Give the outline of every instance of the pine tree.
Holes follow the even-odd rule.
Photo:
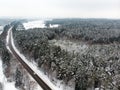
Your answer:
[[[19,87],[22,86],[22,82],[23,76],[20,70],[18,68],[16,69],[15,82],[15,87]]]

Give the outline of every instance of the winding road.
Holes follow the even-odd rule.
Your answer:
[[[22,61],[22,59],[16,52],[13,47],[12,42],[12,29],[11,27],[8,31],[8,43],[7,44],[9,48],[11,53],[12,53],[12,56],[13,54],[16,58],[23,66],[28,72],[35,80],[40,86],[40,88],[41,86],[43,90],[53,90],[49,87],[51,86],[48,86],[41,78],[43,77],[38,77],[40,76],[36,74],[29,66],[30,65],[27,65],[24,61],[23,59]]]

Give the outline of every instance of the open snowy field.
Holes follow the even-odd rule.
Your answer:
[[[37,20],[33,21],[29,21],[25,23],[23,23],[24,26],[27,31],[27,29],[38,28],[47,28],[45,25],[45,21],[47,20]],[[51,26],[51,23],[49,27],[51,28],[55,28],[59,26],[58,24],[52,24]]]
[[[44,20],[39,20],[35,21],[31,21],[26,23],[23,23],[23,24],[25,28],[25,29],[36,28],[45,28]]]

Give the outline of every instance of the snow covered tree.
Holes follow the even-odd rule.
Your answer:
[[[18,68],[16,69],[15,78],[15,87],[20,87],[24,84],[22,82],[23,76],[20,70]]]

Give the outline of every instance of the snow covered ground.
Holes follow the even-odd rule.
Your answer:
[[[23,24],[25,28],[25,29],[36,28],[45,28],[44,20],[39,20],[35,21],[31,21],[26,23],[23,23]]]
[[[12,26],[8,31],[7,33],[6,42],[6,47],[9,51],[10,52],[12,53],[8,45],[9,37],[10,33],[9,35],[11,28],[12,30]]]
[[[14,84],[16,83],[12,82],[7,82],[7,80],[4,74],[3,74],[2,61],[0,57],[0,83],[2,83],[3,89],[4,90],[19,90],[17,89],[16,89]],[[1,90],[1,89],[0,88],[0,90]]]
[[[49,41],[51,45],[52,44],[58,46],[59,46],[63,49],[68,51],[69,52],[73,52],[74,51],[76,53],[83,53],[88,49],[88,45],[83,42],[76,42],[78,43],[74,42],[73,42],[69,40],[51,40]]]
[[[59,26],[59,24],[55,24],[51,25],[50,23],[50,28],[55,28]]]

